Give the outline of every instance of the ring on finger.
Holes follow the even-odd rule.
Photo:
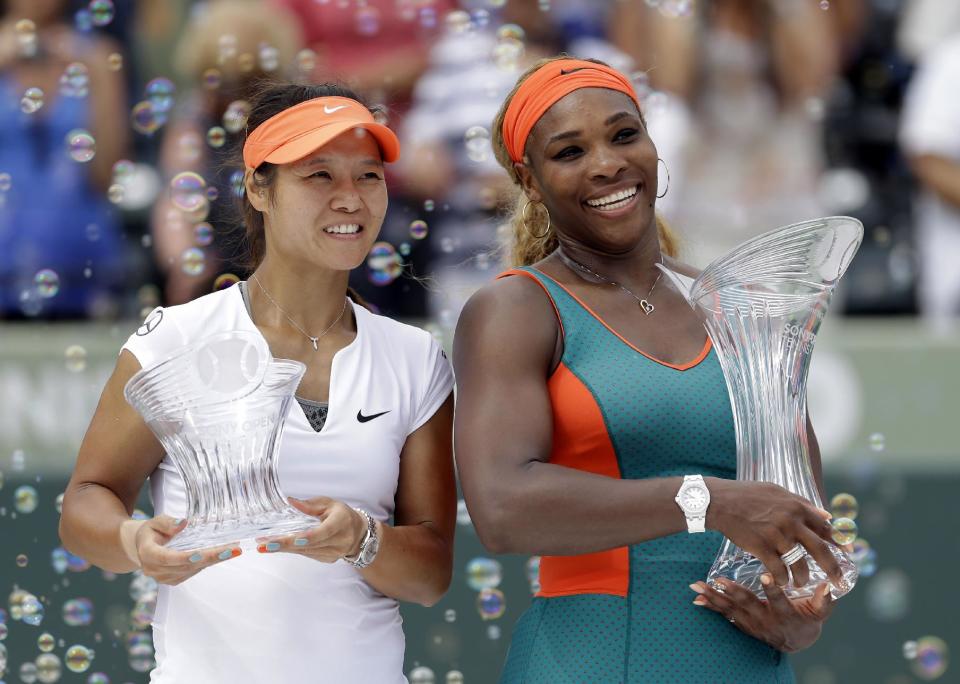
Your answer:
[[[807,555],[806,549],[799,543],[798,543],[788,551],[780,556],[785,565],[789,566],[795,563]]]

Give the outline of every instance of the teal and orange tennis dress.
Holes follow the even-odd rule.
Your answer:
[[[793,683],[795,678],[787,656],[737,629],[720,614],[694,604],[689,584],[705,579],[724,538],[718,531],[692,534],[685,532],[599,553],[540,559],[540,590],[516,626],[500,684],[632,684],[639,683],[700,684]],[[734,479],[736,471],[735,435],[728,393],[716,354],[708,341],[696,359],[679,367],[653,359],[628,343],[559,283],[534,268],[522,268],[501,274],[534,278],[552,300],[562,328],[564,347],[561,362],[547,382],[555,419],[550,462],[616,478],[635,479],[680,476],[690,473]]]

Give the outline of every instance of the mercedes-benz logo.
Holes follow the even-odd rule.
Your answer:
[[[154,330],[160,323],[163,317],[163,309],[158,308],[150,314],[136,332],[136,335],[141,336],[145,336]]]

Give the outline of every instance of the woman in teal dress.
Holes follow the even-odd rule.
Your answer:
[[[829,514],[775,484],[736,481],[735,439],[729,398],[717,358],[703,327],[681,295],[659,276],[658,263],[691,276],[695,272],[675,260],[675,238],[655,213],[659,162],[630,82],[621,74],[599,62],[559,58],[543,61],[523,75],[493,124],[496,156],[522,191],[513,222],[513,269],[476,294],[462,312],[453,351],[457,377],[456,456],[464,495],[480,539],[492,552],[541,554],[539,593],[516,627],[501,681],[506,684],[664,682],[793,682],[787,653],[812,646],[832,608],[826,583],[808,599],[788,600],[779,587],[809,579],[804,557],[788,567],[781,557],[799,544],[836,580],[840,571],[830,552]],[[718,592],[703,582],[725,536],[763,561],[769,571],[765,602],[732,582]],[[822,491],[819,453],[811,430],[808,435],[817,482]]]

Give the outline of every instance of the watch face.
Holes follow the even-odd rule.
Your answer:
[[[366,563],[370,563],[375,557],[379,548],[379,539],[374,536],[368,542],[361,555],[362,560]]]
[[[703,510],[707,507],[708,499],[707,491],[703,487],[695,486],[685,489],[683,496],[683,500],[684,508],[694,512],[698,512]]]

